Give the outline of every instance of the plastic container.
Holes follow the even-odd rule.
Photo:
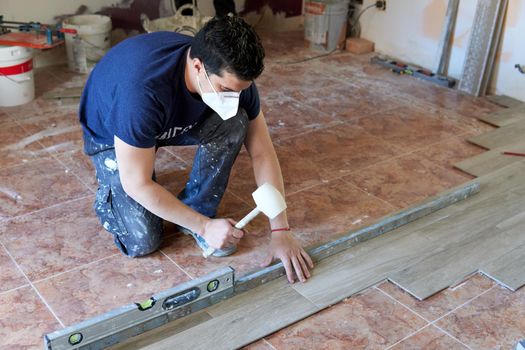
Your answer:
[[[30,48],[15,46],[0,46],[0,106],[5,107],[21,105],[29,102],[33,100],[35,96],[35,89],[33,69],[33,53]]]
[[[63,23],[63,28],[75,30],[77,34],[65,33],[65,40],[68,62],[68,66],[71,71],[82,73],[89,73],[94,66],[105,54],[109,49],[111,45],[111,33],[112,25],[110,17],[101,15],[78,15],[67,18]]]
[[[310,48],[320,51],[329,52],[338,49],[344,48],[346,34],[349,0],[305,0],[305,39],[309,44]]]

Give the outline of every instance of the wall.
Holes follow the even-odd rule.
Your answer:
[[[361,18],[362,31],[361,36],[375,42],[377,51],[428,68],[434,68],[439,40],[448,2],[447,0],[387,0],[387,11],[368,10]],[[525,75],[520,74],[513,66],[517,63],[525,65],[525,0],[509,0],[509,5],[502,35],[501,48],[495,63],[492,82],[489,90],[494,93],[507,95],[525,101]],[[452,51],[449,66],[449,75],[456,78],[460,77],[476,6],[477,2],[473,0],[461,0],[456,25]],[[364,0],[364,6],[372,4],[372,0]]]

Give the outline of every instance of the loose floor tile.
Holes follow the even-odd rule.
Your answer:
[[[354,120],[368,114],[375,113],[387,110],[399,105],[394,98],[380,94],[376,94],[363,87],[350,84],[339,83],[320,89],[313,86],[299,90],[293,90],[290,95],[296,99],[325,113],[330,114],[342,120]]]
[[[143,301],[156,293],[173,287],[188,280],[188,276],[167,258],[160,253],[155,253],[145,257],[132,259],[119,254],[58,276],[36,283],[35,286],[60,318],[66,325],[70,325],[130,303]]]
[[[468,181],[469,177],[452,172],[429,161],[422,157],[410,154],[402,157],[378,164],[356,172],[344,178],[347,181],[354,184],[365,191],[374,195],[386,201],[395,206],[402,208],[423,200],[444,190]]]
[[[363,117],[356,121],[355,123],[371,134],[389,142],[400,148],[406,152],[410,152],[450,138],[457,135],[464,134],[464,130],[457,127],[452,123],[443,118],[425,112],[417,109],[403,107]]]
[[[0,350],[25,349],[41,349],[44,347],[43,336],[48,333],[61,328],[60,325],[35,292],[31,287],[26,287],[0,295]]]
[[[437,322],[436,325],[448,332],[452,335],[471,348],[479,350],[488,349],[513,349],[518,341],[524,338],[525,330],[525,287],[515,292],[511,292],[499,286],[497,286],[461,308]]]
[[[394,346],[388,349],[395,350],[418,350],[422,349],[429,350],[464,350],[468,348],[453,338],[431,325],[430,325]]]
[[[496,284],[490,279],[479,274],[477,274],[456,286],[447,289],[439,293],[434,295],[423,301],[419,301],[397,286],[389,282],[382,283],[377,287],[424,318],[429,321],[433,321],[443,316],[457,307],[476,297]]]
[[[266,338],[269,343],[277,349],[375,349],[382,349],[395,343],[425,325],[425,321],[378,291],[371,289],[360,295],[348,299],[278,332]]]
[[[41,211],[16,218],[0,225],[0,238],[30,280],[34,281],[75,268],[99,259],[118,253],[118,249],[114,245],[112,235],[104,230],[92,208],[94,197],[89,197],[45,209]]]
[[[82,149],[71,149],[73,150],[66,151],[56,155],[57,159],[65,166],[66,170],[71,172],[75,175],[87,186],[93,191],[96,191],[98,187],[98,183],[96,177],[96,172],[93,164],[91,161],[89,156],[84,153]]]
[[[77,111],[74,109],[60,108],[42,112],[29,118],[19,121],[19,123],[29,135],[25,138],[20,140],[17,144],[24,144],[37,142],[43,145],[45,151],[52,153],[61,153],[82,148],[83,144],[81,127],[78,120]]]
[[[310,107],[299,101],[277,94],[271,94],[262,101],[262,108],[268,127],[271,136],[274,141],[286,139],[331,126],[332,125],[341,123],[336,117]]]
[[[46,155],[41,152],[42,146],[37,143],[19,143],[19,140],[23,139],[29,134],[14,121],[8,122],[2,122],[0,118],[0,168],[6,168],[11,166],[23,164]]]
[[[296,156],[282,159],[282,166],[285,170],[285,178],[297,178],[300,173],[300,167],[307,163],[313,163],[320,169],[315,171],[320,173],[323,179],[333,179],[396,156],[402,153],[402,149],[386,142],[380,137],[373,136],[358,126],[345,124],[331,127],[311,134],[306,137],[298,137],[287,140],[280,143],[279,149],[287,149]],[[291,169],[286,169],[294,163],[298,163]],[[295,176],[293,170],[298,174]]]
[[[324,242],[342,234],[371,222],[391,212],[396,211],[394,207],[340,180],[336,180],[289,196],[288,200],[288,216],[290,225],[303,244],[308,246]]]
[[[79,198],[91,193],[89,189],[77,179],[77,177],[71,173],[66,172],[63,166],[57,161],[53,159],[41,159],[17,166],[4,169],[0,169],[0,199],[0,219],[6,219],[15,216],[24,214],[69,200]]]
[[[27,280],[24,276],[19,270],[13,261],[4,248],[0,245],[0,265],[1,269],[0,280],[0,293],[28,284]],[[2,228],[2,223],[0,223],[0,231]]]
[[[454,164],[463,160],[485,152],[483,148],[474,145],[466,141],[467,135],[463,136],[453,137],[427,147],[415,153],[415,154],[425,158],[440,166],[450,169],[454,169]]]

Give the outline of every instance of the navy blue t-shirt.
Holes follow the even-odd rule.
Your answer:
[[[113,146],[115,135],[127,144],[141,148],[171,145],[170,141],[193,127],[211,113],[211,109],[202,101],[199,95],[190,93],[186,86],[184,78],[187,54],[191,44],[192,37],[172,32],[155,32],[134,37],[123,41],[111,49],[94,68],[88,79],[81,98],[79,115],[86,139],[92,139],[99,147],[94,147],[91,142],[85,142],[85,151],[89,154],[97,153],[102,145]],[[260,112],[259,95],[254,82],[248,89],[241,91],[239,107],[245,109],[250,119],[254,119]]]

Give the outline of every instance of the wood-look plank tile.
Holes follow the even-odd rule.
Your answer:
[[[522,105],[524,104],[524,102],[514,98],[504,95],[488,95],[490,96],[486,96],[486,99],[496,104],[501,106],[510,108]]]
[[[179,319],[168,323],[162,326],[140,335],[129,339],[121,343],[115,345],[108,348],[108,350],[137,350],[142,349],[166,338],[174,335],[196,326],[199,324],[209,321],[212,317],[205,311],[199,311]]]
[[[525,285],[525,244],[521,244],[515,248],[488,262],[484,263],[480,269],[482,272],[499,283],[512,290],[512,291],[516,291],[520,288]]]
[[[506,109],[478,117],[478,119],[493,125],[500,127],[515,123],[520,121],[525,120],[525,103],[522,103],[522,105]]]
[[[284,327],[298,320],[317,312],[318,308],[291,288],[283,277],[274,281],[211,307],[205,310],[214,317],[208,321],[182,332],[159,341],[143,348],[152,350],[173,349],[235,349],[248,344],[276,330]]]
[[[455,164],[455,167],[465,172],[474,176],[481,176],[502,168],[513,163],[525,160],[525,158],[523,157],[511,155],[504,155],[503,152],[508,152],[525,153],[525,142],[519,142],[514,144],[494,149],[484,152]]]
[[[457,221],[450,218],[426,228],[424,235],[428,236],[432,235],[437,238],[433,254],[422,260],[390,275],[389,279],[419,299],[422,300],[453,284],[458,282],[479,269],[480,265],[485,261],[511,251],[516,244],[525,243],[525,238],[522,233],[525,222],[525,217],[522,213],[525,202],[524,193],[516,194],[513,193],[492,198],[476,208],[470,208],[461,215]],[[487,205],[490,201],[493,205]],[[440,236],[439,232],[444,232]]]
[[[488,149],[492,149],[505,146],[514,144],[518,142],[523,141],[523,136],[525,132],[525,120],[524,120],[508,125],[507,125],[480,135],[469,138],[468,141],[475,144]]]

